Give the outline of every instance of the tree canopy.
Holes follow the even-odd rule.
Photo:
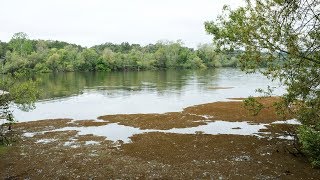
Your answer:
[[[245,70],[251,72],[257,70],[262,64],[268,68],[259,70],[272,79],[278,78],[287,88],[287,93],[283,95],[283,99],[282,106],[291,113],[295,114],[297,118],[303,125],[298,132],[298,136],[302,145],[304,152],[310,156],[313,165],[320,166],[320,59],[320,1],[314,0],[246,0],[246,5],[233,10],[226,5],[223,9],[223,13],[216,21],[206,22],[205,27],[207,32],[213,35],[213,41],[219,50],[230,52],[230,51],[241,50],[239,54],[240,66]]]
[[[184,46],[182,41],[160,41],[155,44],[151,44],[144,46],[137,44],[130,44],[126,42],[120,44],[106,43],[88,48],[77,45],[59,41],[39,40],[32,40],[28,38],[27,34],[21,32],[15,34],[8,43],[0,42],[0,58],[4,59],[2,73],[29,72],[40,72],[44,73],[49,72],[87,71],[112,71],[135,70],[175,69],[187,69],[223,67],[236,67],[239,61],[233,55],[227,54],[217,53],[211,44],[199,45],[198,49],[196,50]]]

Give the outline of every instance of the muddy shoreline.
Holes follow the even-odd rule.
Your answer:
[[[13,141],[12,146],[7,147],[0,155],[0,179],[68,179],[72,178],[93,179],[235,179],[318,179],[320,175],[320,169],[313,169],[304,156],[297,154],[291,154],[295,151],[292,140],[277,138],[288,132],[294,130],[298,125],[272,122],[293,118],[282,119],[276,115],[274,108],[265,109],[257,116],[253,116],[245,110],[241,101],[232,101],[230,102],[217,102],[189,107],[180,112],[174,112],[162,114],[125,114],[100,116],[98,120],[80,120],[64,119],[46,120],[14,124],[14,131],[10,132],[9,136]],[[81,128],[102,127],[115,123],[141,129],[168,130],[174,128],[191,128],[218,121],[219,120],[234,122],[247,122],[255,124],[267,124],[265,129],[260,130],[261,136],[245,135],[231,135],[225,134],[215,135],[207,134],[202,132],[187,134],[156,132],[149,132],[133,135],[129,144],[120,140],[112,141],[105,137],[86,134],[84,135],[75,130],[60,131],[59,129],[69,127]],[[279,101],[277,97],[259,99],[260,102],[268,106],[274,102]],[[235,130],[241,130],[234,126]]]
[[[242,101],[216,102],[192,106],[186,108],[180,112],[172,112],[161,114],[127,114],[107,115],[98,117],[98,119],[104,120],[111,123],[118,123],[122,125],[130,126],[139,128],[144,129],[169,129],[174,128],[193,127],[205,124],[208,122],[213,122],[217,120],[221,120],[233,122],[238,122],[245,121],[255,123],[271,123],[278,120],[284,120],[294,118],[289,115],[285,117],[277,115],[274,107],[272,107],[273,103],[279,101],[279,97],[266,97],[264,98],[256,98],[258,101],[268,108],[262,109],[259,115],[253,116],[251,112],[245,108]],[[241,100],[244,98],[235,98],[231,100]]]

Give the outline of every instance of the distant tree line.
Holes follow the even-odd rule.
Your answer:
[[[39,72],[43,73],[50,72],[89,71],[112,71],[135,70],[179,69],[193,69],[202,68],[225,67],[234,67],[238,66],[238,60],[234,54],[217,53],[212,45],[207,44],[199,45],[197,50],[183,46],[181,41],[172,42],[170,41],[160,41],[155,44],[151,44],[144,46],[137,44],[130,44],[126,42],[119,44],[107,43],[87,48],[77,45],[59,41],[45,40],[32,40],[28,38],[27,34],[21,32],[15,34],[8,43],[0,41],[0,55],[2,66],[0,66],[2,73],[29,72]]]

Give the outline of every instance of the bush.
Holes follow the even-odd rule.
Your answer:
[[[320,132],[313,129],[309,127],[305,126],[301,126],[298,131],[298,135],[300,143],[301,143],[303,152],[309,157],[311,162],[314,167],[320,167]]]

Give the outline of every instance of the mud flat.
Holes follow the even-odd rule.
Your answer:
[[[275,111],[275,107],[272,107],[273,103],[279,101],[279,97],[268,97],[264,98],[257,98],[258,101],[268,108],[263,109],[257,116],[252,116],[252,112],[248,111],[244,106],[243,101],[217,102],[193,106],[185,108],[182,112],[176,112],[161,114],[124,114],[112,115],[100,116],[99,119],[105,120],[109,122],[122,124],[123,125],[135,127],[143,129],[166,129],[188,127],[193,127],[197,126],[202,125],[208,122],[213,122],[217,120],[221,120],[234,122],[241,121],[246,121],[254,123],[271,123],[278,120],[284,120],[283,117],[278,116]],[[231,100],[241,100],[244,98],[235,98]],[[286,119],[294,118],[287,115]]]
[[[0,179],[72,179],[76,178],[85,179],[205,179],[320,179],[320,170],[312,168],[305,157],[297,153],[293,146],[293,141],[288,138],[283,138],[283,133],[294,130],[298,125],[289,121],[281,121],[272,108],[262,111],[261,115],[253,117],[244,109],[241,101],[233,102],[218,102],[189,107],[180,112],[160,114],[109,115],[100,117],[99,120],[78,120],[66,119],[46,120],[15,124],[13,132],[7,135],[13,140],[12,146],[7,147],[0,155]],[[182,133],[175,130],[201,127],[218,121],[228,121],[235,124],[232,131],[241,131],[245,127],[240,127],[239,123],[250,123],[263,127],[256,133],[251,135],[223,134],[210,134],[203,132]],[[120,126],[142,130],[130,135],[130,142],[125,142],[121,140],[110,140],[109,136],[98,135],[104,131],[104,127],[116,124]],[[267,105],[277,101],[277,98],[259,99]],[[91,129],[95,131],[80,134],[80,129]],[[97,127],[101,132],[95,132]]]

